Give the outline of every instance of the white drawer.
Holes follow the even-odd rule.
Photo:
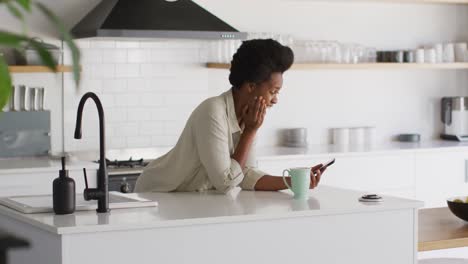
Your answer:
[[[336,158],[335,164],[328,168],[322,179],[321,183],[333,186],[352,189],[368,191],[395,189],[411,189],[415,185],[414,172],[414,157],[412,153],[406,153],[395,155],[369,155],[342,157]],[[280,175],[284,169],[293,167],[310,166],[326,162],[328,158],[321,158],[319,159],[302,159],[294,160],[290,159],[262,160],[258,162],[258,167],[266,172],[276,175]]]

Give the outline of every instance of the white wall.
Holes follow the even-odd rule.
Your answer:
[[[65,145],[67,150],[86,149],[97,149],[97,123],[95,109],[91,105],[87,106],[89,113],[85,113],[84,139],[77,143],[72,139],[76,107],[80,96],[86,91],[91,90],[100,94],[106,107],[108,147],[115,148],[173,145],[191,110],[206,97],[216,95],[229,88],[228,71],[203,68],[209,47],[205,41],[190,41],[137,40],[129,42],[111,40],[107,41],[85,40],[79,42],[83,52],[83,84],[77,91],[71,83],[69,74],[65,74]],[[329,143],[329,127],[376,125],[380,142],[388,142],[395,133],[412,132],[421,133],[426,140],[437,137],[441,129],[439,118],[439,99],[443,96],[468,95],[466,71],[413,70],[409,71],[393,70],[355,71],[336,70],[328,71],[307,71],[291,70],[285,74],[285,81],[279,104],[270,111],[260,134],[259,145],[273,145],[277,143],[277,129],[291,127],[309,127],[309,143],[316,144]],[[432,43],[450,41],[467,41],[468,7],[456,5],[352,3],[348,1],[327,3],[304,0],[249,1],[230,0],[226,1],[201,0],[196,1],[241,31],[260,31],[286,33],[302,39],[322,39],[361,43],[383,49],[401,48],[406,49]],[[86,1],[80,6],[81,10],[90,9],[97,1]],[[78,7],[70,1],[57,12]],[[66,17],[67,24],[71,25],[77,17]],[[57,136],[61,131],[54,131],[53,136]]]

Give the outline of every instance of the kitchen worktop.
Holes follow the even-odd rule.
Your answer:
[[[464,143],[452,141],[435,140],[431,141],[416,143],[408,143],[394,142],[382,145],[368,146],[347,146],[347,147],[335,145],[311,145],[306,148],[297,148],[276,146],[268,147],[257,147],[256,152],[256,156],[258,160],[266,159],[303,158],[323,157],[333,155],[334,157],[375,153],[388,153],[406,151],[418,151],[422,152],[436,150],[450,150],[464,148],[468,149],[468,142]],[[29,157],[25,158],[14,158],[0,159],[0,174],[7,174],[27,172],[32,169],[36,172],[56,171],[61,167],[60,158],[38,157]],[[170,151],[171,147],[156,147],[154,148],[120,149],[113,149],[106,151],[106,157],[111,160],[118,159],[127,159],[133,156],[134,160],[142,158],[150,160],[161,156]],[[67,162],[67,169],[98,168],[98,164],[93,161],[98,159],[99,151],[83,151],[81,152],[73,152]]]
[[[51,158],[47,157],[30,157],[26,158],[14,158],[0,159],[0,175],[7,175],[19,173],[28,173],[33,172],[37,173],[44,172],[57,172],[61,167],[61,163],[60,159]],[[81,169],[85,167],[89,169],[90,168],[98,168],[98,164],[94,162],[90,161],[78,160],[75,159],[71,160],[67,160],[67,169]]]
[[[444,249],[462,247],[468,247],[468,226],[466,222],[453,215],[447,207],[443,207],[441,208],[421,209],[419,212],[419,240],[418,251],[426,251]]]
[[[307,147],[299,148],[276,146],[260,146],[256,148],[256,156],[258,160],[267,159],[301,158],[320,157],[324,157],[333,154],[334,157],[376,153],[388,153],[406,151],[414,152],[417,151],[449,150],[464,148],[468,149],[468,142],[462,142],[438,140],[415,143],[391,142],[384,144],[380,144],[372,146],[350,146],[328,145],[310,145]],[[111,160],[118,159],[129,159],[130,156],[136,159],[142,158],[146,160],[151,160],[159,157],[170,151],[172,147],[154,147],[152,148],[114,149],[106,150],[106,157]],[[96,151],[82,151],[69,153],[75,158],[81,160],[97,160],[100,152]]]
[[[371,146],[351,146],[329,145],[311,145],[306,148],[278,147],[258,147],[256,150],[256,155],[258,160],[267,159],[302,158],[320,157],[329,156],[331,153],[334,157],[365,154],[379,154],[399,152],[421,152],[437,150],[450,150],[464,148],[468,148],[468,142],[462,142],[438,140],[430,141],[415,143],[393,142]]]
[[[128,194],[132,196],[137,196],[156,201],[160,204],[156,207],[127,209],[114,209],[108,214],[98,214],[94,211],[80,211],[70,215],[38,214],[22,214],[0,205],[0,215],[7,216],[56,234],[85,233],[94,232],[180,226],[184,226],[275,219],[354,213],[360,212],[364,213],[407,208],[414,208],[423,207],[423,202],[386,196],[383,203],[362,203],[357,200],[364,193],[326,186],[322,186],[310,191],[310,199],[306,201],[293,200],[290,191],[274,192],[259,192],[234,190],[227,195],[218,194],[210,192],[198,193],[150,193]]]

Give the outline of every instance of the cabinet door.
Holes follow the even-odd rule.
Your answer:
[[[335,164],[328,168],[322,179],[321,184],[344,188],[373,192],[390,194],[395,193],[403,193],[408,197],[412,197],[414,186],[414,160],[412,152],[400,154],[384,155],[357,155],[342,157],[337,157]],[[264,160],[257,161],[259,168],[274,175],[281,175],[283,169],[288,168],[302,166],[312,166],[318,163],[325,162],[332,157],[323,157],[325,158],[303,159],[286,159]]]
[[[468,196],[468,189],[466,169],[466,162],[468,159],[468,152],[465,150],[460,151],[421,153],[416,154],[415,159],[416,185],[416,198],[425,202],[425,207],[438,207],[447,206],[446,199],[453,196]]]

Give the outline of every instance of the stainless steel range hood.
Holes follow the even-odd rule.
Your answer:
[[[103,0],[78,23],[72,30],[72,34],[77,38],[106,37],[143,38],[168,38],[201,39],[245,39],[247,34],[239,31],[215,16],[192,1],[187,0]]]

